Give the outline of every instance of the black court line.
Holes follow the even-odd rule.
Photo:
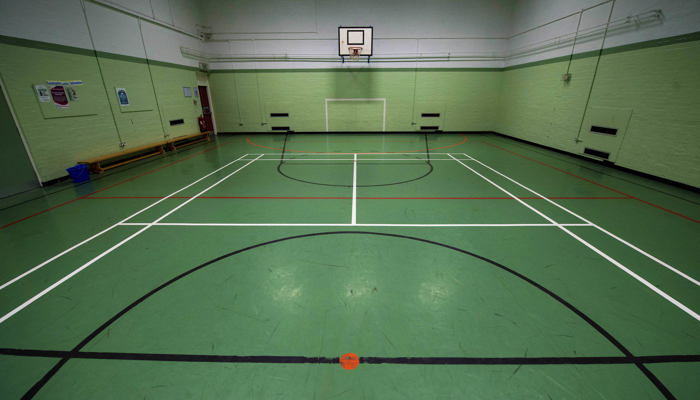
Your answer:
[[[359,357],[360,364],[392,364],[415,365],[596,365],[633,364],[640,362],[645,364],[658,363],[677,363],[700,362],[700,354],[693,355],[664,355],[642,356],[630,358],[622,356],[570,357]],[[249,356],[227,355],[152,353],[110,352],[80,352],[47,350],[0,348],[0,355],[7,355],[28,357],[108,360],[179,362],[232,363],[287,364],[339,364],[339,357],[276,356]]]
[[[367,185],[357,184],[356,187],[376,187],[396,185],[412,182],[425,178],[433,172],[434,168],[430,161],[430,149],[428,143],[428,134],[424,132],[424,138],[426,149],[426,164],[428,167],[428,171],[424,174],[415,178],[402,181],[392,182],[388,183]],[[285,136],[281,157],[277,169],[278,173],[286,178],[300,182],[317,185],[325,186],[350,188],[354,186],[352,185],[335,184],[310,181],[293,177],[282,171],[286,151],[288,132]],[[295,163],[295,165],[299,165],[299,163]]]
[[[69,352],[55,353],[61,359],[38,381],[28,391],[22,399],[30,399],[70,360],[82,354],[92,354],[80,352],[85,346],[117,320],[150,297],[176,282],[219,261],[250,250],[274,244],[297,239],[334,235],[370,235],[410,240],[438,246],[459,252],[486,262],[516,277],[542,292],[571,311],[591,326],[621,352],[623,356],[594,358],[601,364],[606,364],[605,360],[634,365],[644,374],[667,399],[676,399],[665,386],[645,365],[645,358],[635,356],[611,334],[582,311],[555,293],[517,271],[490,259],[460,248],[426,239],[397,234],[357,231],[336,231],[305,234],[281,238],[249,246],[217,257],[178,275],[158,286],[131,303],[92,332]],[[416,357],[394,358],[367,357],[359,361],[373,364],[394,363],[435,364],[444,364],[448,360],[460,365],[459,360],[485,360],[483,359],[453,358],[432,358]],[[688,356],[689,361],[695,361],[694,355],[662,356],[654,362],[677,362]],[[556,360],[593,360],[592,358],[544,358],[539,365],[562,364]],[[520,365],[536,358],[504,358]],[[259,360],[271,360],[279,356],[222,356],[226,357],[255,357]],[[292,360],[335,360],[337,359],[297,357],[293,356]],[[105,354],[128,354],[126,353],[101,353]],[[166,355],[173,358],[179,355]]]

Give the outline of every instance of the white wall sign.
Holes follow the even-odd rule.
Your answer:
[[[50,97],[49,90],[46,86],[42,85],[35,85],[35,89],[39,100],[39,102],[46,103],[50,102],[51,101]]]
[[[79,99],[77,92],[73,86],[71,85],[69,86],[65,86],[66,91],[70,100],[70,101],[75,102],[73,101],[78,101]]]

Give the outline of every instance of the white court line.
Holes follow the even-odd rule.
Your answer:
[[[437,159],[432,158],[430,159],[423,159],[401,158],[358,158],[357,161],[418,161],[422,162],[433,161],[449,161],[451,162],[455,160],[451,158]],[[324,158],[315,159],[297,158],[287,158],[281,159],[261,159],[257,161],[273,161],[277,162],[282,161],[286,162],[291,161],[347,161],[349,162],[355,160],[351,158],[336,159]],[[470,161],[474,161],[471,159],[457,159],[459,160]],[[247,161],[251,159],[245,159],[242,161]]]
[[[677,269],[663,261],[630,243],[615,235],[601,227],[595,224],[590,225],[593,226],[604,233],[624,244],[636,251],[661,265],[696,285],[700,286],[700,281],[699,281]]]
[[[499,189],[531,210],[554,225],[559,225],[557,222],[547,216],[525,202],[521,199],[506,190],[481,174],[472,168],[463,163],[455,158],[454,160],[480,177]]]
[[[4,289],[19,280],[41,268],[53,261],[75,249],[85,244],[109,231],[136,216],[151,208],[186,189],[196,184],[217,172],[242,159],[249,155],[246,154],[231,162],[230,162],[180,189],[163,198],[140,210],[126,218],[105,229],[48,259],[27,271],[19,275],[0,286],[0,290]]]
[[[357,192],[357,154],[354,154],[353,171],[353,177],[352,200],[351,222],[352,226],[356,224],[356,214]]]
[[[545,199],[545,200],[572,215],[622,243],[636,251],[661,265],[696,285],[700,286],[700,281],[697,280],[645,251],[634,245],[626,241],[576,213],[561,205],[553,201],[538,194],[529,188],[495,170],[487,165],[484,164],[479,161],[472,158],[473,160],[487,168],[513,182],[534,194]],[[469,157],[468,155],[464,154],[462,155]]]
[[[365,153],[361,152],[353,153],[349,153],[329,152],[325,153],[319,152],[313,153],[291,152],[284,153],[264,153],[264,155],[271,156],[275,155],[280,156],[298,155],[321,156],[325,154],[330,156],[337,155],[348,155],[352,154],[369,155],[404,155],[408,156],[415,155],[450,155],[456,153],[452,153],[424,152],[404,152],[400,153],[392,152],[371,152]],[[249,153],[248,155],[255,156],[263,153]]]
[[[191,202],[227,179],[240,171],[258,159],[255,159],[250,161],[244,165],[213,184],[196,195],[188,199],[173,209],[163,215],[151,223],[150,225],[156,224],[165,218],[186,205]],[[261,154],[258,158],[262,157]]]
[[[592,226],[588,224],[536,224],[532,223],[516,224],[389,224],[371,224],[363,223],[359,224],[337,223],[123,223],[124,226],[161,226],[176,227],[180,226],[185,227],[277,227],[548,227],[571,226],[581,227]]]
[[[20,305],[0,318],[0,324],[37,300],[52,290],[91,265],[102,257],[130,240],[151,227],[148,223],[146,226],[110,248],[105,252],[89,261],[65,276]]]
[[[256,160],[252,160],[205,189],[192,198],[186,201],[147,225],[110,248],[79,267],[56,282],[37,294],[0,318],[0,324],[28,306],[83,270],[121,246],[150,228],[157,223],[199,196],[211,189],[249,165]],[[234,161],[226,165],[231,165]]]
[[[671,303],[698,321],[700,321],[700,315],[694,311],[629,269],[622,264],[577,235],[560,224],[558,224],[558,228],[562,230],[581,243],[598,254],[605,259]],[[525,189],[538,196],[546,200],[546,198],[533,190],[512,179],[479,161],[474,159],[478,163]],[[490,180],[458,160],[458,162],[467,168],[506,193],[512,197],[514,196]],[[530,209],[552,222],[554,221],[528,204],[520,201],[522,203]],[[596,225],[572,213],[582,220],[589,223],[593,226],[597,226]],[[556,205],[552,200],[550,202]]]
[[[96,238],[118,226],[124,222],[119,222],[88,238],[80,242],[65,250],[50,258],[30,269],[10,280],[6,282],[0,286],[0,290],[4,289],[19,280],[41,268],[64,255]],[[122,221],[130,219],[130,217]],[[136,215],[135,213],[132,217]]]

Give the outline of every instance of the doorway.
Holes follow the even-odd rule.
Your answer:
[[[198,87],[202,109],[202,114],[204,118],[206,125],[206,131],[213,131],[214,127],[211,108],[208,92],[208,86],[198,86]]]

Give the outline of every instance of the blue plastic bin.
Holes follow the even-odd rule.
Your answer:
[[[90,180],[89,175],[88,166],[83,164],[79,164],[74,166],[67,169],[67,171],[72,179],[74,183],[78,183]]]

